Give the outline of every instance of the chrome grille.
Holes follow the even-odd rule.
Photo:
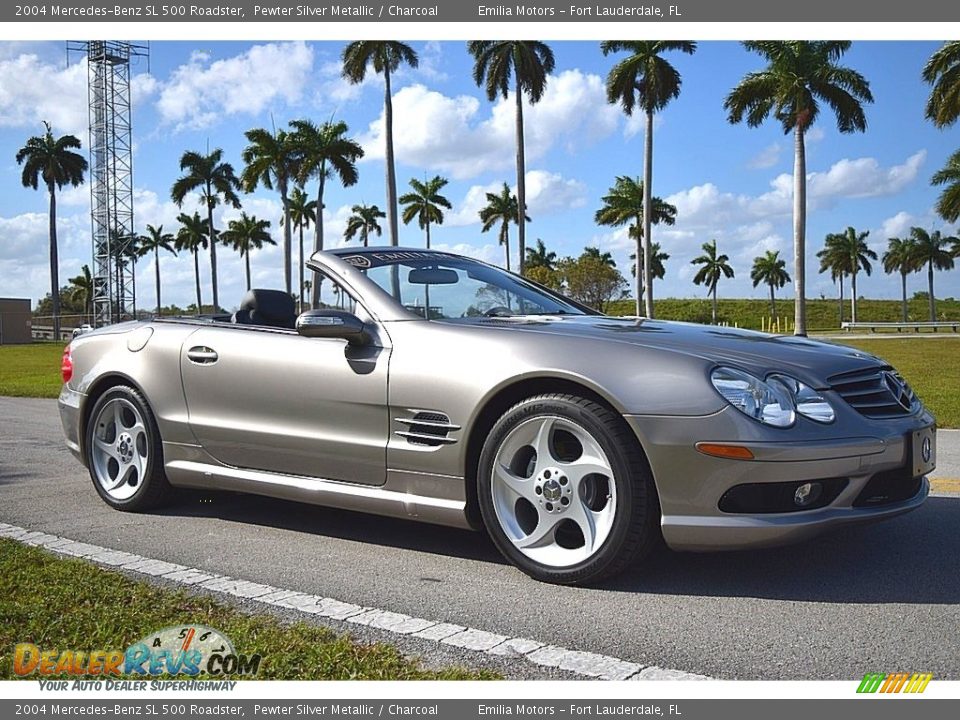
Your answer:
[[[838,393],[849,405],[866,417],[875,418],[890,418],[907,416],[915,412],[918,400],[910,387],[902,377],[890,366],[877,366],[831,376],[828,381],[832,389]]]

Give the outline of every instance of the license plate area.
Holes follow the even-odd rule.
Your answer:
[[[936,430],[935,425],[912,432],[910,436],[912,473],[914,477],[922,476],[931,472],[936,466]]]

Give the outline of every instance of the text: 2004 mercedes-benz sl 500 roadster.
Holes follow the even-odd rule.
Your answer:
[[[65,349],[60,410],[68,445],[87,467],[100,497],[119,510],[143,511],[164,500],[172,486],[242,491],[459,527],[485,528],[507,559],[535,578],[556,583],[592,583],[622,570],[663,540],[676,550],[716,550],[763,546],[797,540],[836,525],[882,519],[919,507],[929,493],[926,476],[935,463],[935,421],[897,372],[875,356],[837,345],[717,327],[605,316],[496,267],[445,252],[373,247],[316,253],[308,265],[321,276],[319,306],[296,316],[293,298],[280,291],[251,290],[234,315],[117,324],[80,335]]]

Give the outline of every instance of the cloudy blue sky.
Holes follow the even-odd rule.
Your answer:
[[[239,170],[245,129],[302,118],[344,120],[366,149],[358,185],[346,189],[333,185],[327,191],[326,233],[339,244],[350,205],[360,202],[384,204],[381,82],[378,77],[354,87],[340,79],[338,57],[344,43],[153,42],[150,61],[134,65],[136,223],[139,229],[149,222],[175,231],[178,210],[168,199],[183,150],[220,147]],[[658,296],[704,296],[704,290],[693,286],[690,260],[711,237],[731,258],[738,277],[722,285],[722,296],[763,297],[748,281],[752,258],[769,248],[790,255],[792,144],[772,122],[756,130],[726,123],[722,99],[744,73],[759,67],[759,60],[731,41],[701,42],[696,55],[671,58],[683,75],[683,94],[656,118],[654,192],[679,207],[676,227],[655,229],[655,237],[671,255]],[[858,41],[843,61],[869,78],[876,102],[867,109],[869,128],[866,134],[840,135],[825,112],[808,138],[810,297],[836,294],[827,276],[817,276],[815,257],[825,235],[851,225],[870,232],[870,243],[880,252],[889,237],[905,234],[912,225],[943,228],[932,209],[937,194],[928,179],[960,145],[960,128],[939,132],[922,119],[927,89],[919,79],[920,69],[938,43]],[[642,172],[643,127],[604,102],[603,79],[613,61],[602,56],[596,43],[554,42],[557,67],[543,101],[526,113],[530,241],[540,238],[560,254],[578,254],[588,243],[612,252],[628,277],[626,231],[596,227],[592,216],[615,176]],[[462,42],[413,44],[422,58],[419,70],[404,69],[395,79],[394,110],[398,184],[438,173],[451,179],[446,194],[454,206],[433,243],[502,264],[503,252],[492,233],[481,234],[477,214],[487,192],[514,178],[513,98],[490,103],[470,80],[471,61]],[[87,142],[86,68],[78,58],[67,65],[63,43],[4,43],[0,43],[0,169],[5,183],[0,198],[0,296],[40,298],[48,289],[45,194],[21,188],[15,154],[26,137],[42,131],[41,120],[50,120],[58,133],[72,132]],[[90,261],[89,189],[65,191],[60,202],[61,278],[68,278]],[[189,257],[163,257],[164,302],[190,303],[193,271]],[[221,303],[235,305],[245,286],[240,258],[220,253]],[[277,248],[253,255],[255,285],[279,287],[283,280]],[[244,198],[245,210],[273,221],[279,239],[280,198],[264,190]],[[898,297],[899,281],[877,271],[858,286],[869,297]],[[938,295],[960,296],[960,270],[938,275]],[[140,305],[152,302],[152,259],[137,266],[144,282]],[[400,228],[403,245],[423,245],[422,232],[414,224]],[[218,212],[217,223],[223,226],[237,211]],[[919,274],[911,279],[911,290],[925,287]]]

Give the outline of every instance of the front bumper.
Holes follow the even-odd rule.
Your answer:
[[[763,427],[729,407],[717,413],[702,417],[625,416],[648,456],[661,504],[663,538],[673,550],[690,551],[735,550],[779,545],[802,540],[839,526],[871,522],[899,515],[921,506],[929,493],[929,482],[923,477],[916,492],[906,499],[870,507],[856,506],[855,501],[874,475],[904,467],[910,460],[909,435],[914,431],[934,424],[928,412],[901,419],[820,426],[810,422],[785,431]],[[720,499],[730,488],[747,483],[813,482],[834,478],[846,478],[846,486],[829,505],[817,509],[772,513],[732,513],[719,510]],[[755,460],[739,460],[708,456],[695,449],[698,441],[736,443],[753,449]],[[856,427],[856,437],[844,437],[843,427]]]

